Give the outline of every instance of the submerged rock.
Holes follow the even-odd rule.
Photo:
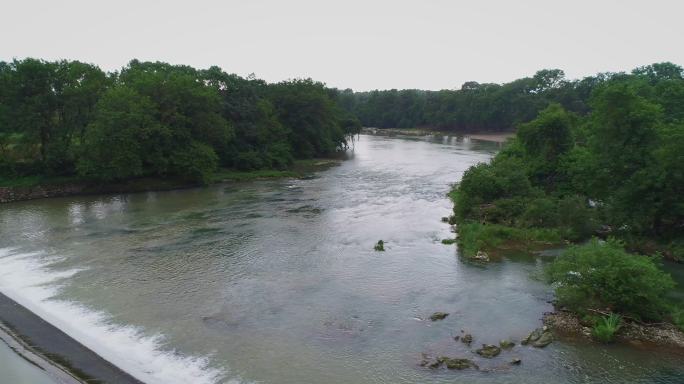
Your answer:
[[[489,262],[490,260],[489,256],[486,252],[479,250],[476,254],[473,258],[473,259],[478,261]]]
[[[499,344],[502,349],[510,349],[514,347],[515,345],[515,343],[509,340],[501,340]]]
[[[450,313],[440,312],[434,312],[429,318],[430,320],[434,322],[435,321],[442,320],[448,316],[449,314]]]
[[[521,359],[519,358],[513,358],[510,362],[509,364],[512,365],[520,365],[521,363]]]
[[[499,355],[501,352],[501,348],[495,345],[491,345],[483,344],[482,348],[476,350],[476,353],[483,357],[488,358],[492,358]]]
[[[442,357],[442,358],[447,369],[454,370],[461,370],[473,367],[473,368],[477,369],[478,367],[474,362],[468,359],[462,358],[454,358]]]
[[[444,356],[437,357],[437,358],[431,361],[426,355],[423,355],[423,359],[420,364],[422,366],[427,366],[428,368],[435,369],[445,366],[447,369],[454,370],[461,370],[471,368],[480,369],[472,360],[464,358],[452,358]]]
[[[464,344],[469,345],[471,344],[473,340],[473,336],[470,334],[465,334],[461,339],[461,340]]]

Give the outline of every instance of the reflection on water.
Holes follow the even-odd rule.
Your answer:
[[[536,278],[549,256],[517,256],[485,266],[467,264],[458,259],[455,247],[442,245],[439,240],[454,236],[440,218],[449,215],[452,204],[444,197],[450,186],[471,165],[489,159],[497,145],[448,137],[422,138],[387,138],[362,135],[348,161],[307,180],[281,180],[217,185],[206,188],[167,192],[55,199],[5,205],[0,212],[0,247],[14,247],[10,254],[38,252],[27,259],[55,257],[40,273],[77,270],[70,278],[50,281],[48,287],[59,286],[57,298],[107,316],[102,323],[133,328],[140,340],[154,340],[151,348],[141,348],[137,355],[160,354],[165,359],[154,369],[181,372],[183,366],[212,373],[202,377],[209,381],[220,371],[222,383],[231,380],[271,383],[443,383],[455,381],[473,383],[679,383],[684,379],[680,356],[662,356],[618,346],[597,347],[581,343],[555,343],[544,350],[520,347],[491,360],[478,359],[467,346],[452,339],[463,332],[473,333],[476,345],[520,338],[540,324],[541,313],[550,310],[551,289]],[[417,366],[421,353],[476,358],[483,371],[433,371]],[[437,310],[451,313],[445,320],[434,323],[422,320]],[[8,267],[0,262],[0,290],[8,287],[7,279]],[[380,238],[386,242],[386,252],[373,252],[373,246]],[[522,366],[511,367],[506,363],[515,356],[523,360]],[[120,351],[112,344],[110,353],[129,353],[135,346]],[[185,382],[183,376],[169,376],[168,382]],[[22,274],[37,273],[23,268]]]

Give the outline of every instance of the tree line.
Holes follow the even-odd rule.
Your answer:
[[[667,62],[639,68],[632,73],[612,76],[595,87],[587,101],[588,113],[582,114],[572,112],[559,103],[550,104],[532,121],[518,125],[516,137],[490,163],[477,165],[466,172],[454,192],[456,219],[461,225],[494,228],[498,225],[525,230],[529,234],[538,229],[554,230],[562,238],[573,241],[583,240],[598,233],[625,241],[629,248],[645,253],[660,251],[673,258],[684,259],[684,72],[681,67]],[[481,230],[483,246],[488,240]],[[488,234],[496,238],[495,231]]]
[[[341,105],[360,119],[364,126],[383,128],[403,128],[424,127],[450,131],[467,132],[498,131],[511,131],[519,124],[534,119],[539,112],[552,103],[560,104],[566,110],[583,115],[590,111],[590,96],[594,90],[613,79],[630,75],[623,73],[602,73],[577,80],[568,80],[561,69],[545,69],[537,72],[531,77],[526,77],[502,84],[480,83],[473,81],[466,82],[459,89],[435,91],[413,90],[376,90],[368,92],[354,92],[348,89],[341,92]],[[677,71],[676,67],[670,63],[663,63],[634,70],[639,73],[651,70],[666,71]]]
[[[134,60],[118,72],[106,73],[97,66],[76,61],[47,61],[29,58],[0,63],[0,178],[16,178],[28,175],[79,176],[86,179],[113,181],[145,176],[170,176],[192,181],[206,181],[217,167],[245,170],[288,168],[295,159],[325,156],[346,148],[351,137],[360,131],[360,121],[340,107],[338,92],[310,79],[299,79],[270,84],[258,79],[229,74],[216,67],[200,70],[187,66]]]

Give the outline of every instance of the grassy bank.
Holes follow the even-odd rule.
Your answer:
[[[9,201],[17,201],[45,197],[85,194],[141,192],[145,191],[168,190],[200,186],[197,182],[191,181],[176,177],[143,177],[108,183],[103,183],[74,176],[68,177],[40,176],[27,176],[9,179],[0,177],[0,187],[10,191],[5,194],[13,194],[20,197]],[[206,184],[212,184],[224,182],[241,182],[253,180],[280,178],[301,178],[315,172],[320,171],[339,164],[341,160],[337,159],[308,159],[295,161],[289,169],[281,170],[273,170],[269,169],[246,171],[224,168],[214,171]],[[33,194],[22,194],[22,192],[42,189],[43,193]]]
[[[460,250],[465,257],[472,257],[476,255],[478,251],[483,251],[491,256],[495,256],[499,253],[509,250],[515,250],[530,251],[543,249],[556,246],[563,244],[563,237],[559,230],[546,228],[519,228],[511,227],[495,224],[485,224],[473,222],[465,222],[458,225],[458,237],[457,242]]]

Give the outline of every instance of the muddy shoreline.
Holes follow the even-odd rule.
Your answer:
[[[42,369],[58,383],[69,384],[100,382],[105,383],[130,384],[143,384],[143,383],[101,357],[66,334],[0,292],[0,338],[22,357]]]

